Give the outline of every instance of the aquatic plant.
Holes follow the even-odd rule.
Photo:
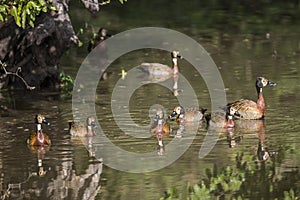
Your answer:
[[[236,156],[236,166],[234,167],[229,166],[218,172],[216,166],[212,169],[206,169],[206,177],[198,184],[192,185],[188,185],[187,189],[188,191],[188,195],[185,199],[191,200],[206,199],[243,199],[248,198],[279,199],[294,200],[299,199],[300,191],[296,184],[300,177],[300,173],[297,169],[292,171],[287,174],[281,174],[282,178],[279,180],[275,165],[268,165],[264,162],[252,162],[255,160],[251,156],[246,158],[242,154]],[[171,188],[166,191],[164,197],[159,198],[162,200],[165,199],[169,200],[174,199],[182,199],[181,193],[176,190],[176,188]]]
[[[74,83],[74,79],[69,75],[67,75],[63,72],[61,72],[60,75],[60,88],[64,91],[67,96],[71,95],[73,88]]]

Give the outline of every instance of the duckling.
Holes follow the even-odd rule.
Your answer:
[[[163,147],[163,138],[168,138],[170,133],[170,126],[166,120],[164,118],[164,113],[162,109],[158,109],[155,117],[153,125],[152,125],[150,130],[151,134],[157,138],[159,146]]]
[[[276,86],[276,83],[274,83],[270,81],[263,77],[257,77],[256,82],[256,86],[258,97],[257,103],[251,100],[243,99],[227,104],[227,107],[231,107],[235,108],[238,112],[239,116],[236,117],[239,119],[262,119],[264,118],[266,109],[265,108],[265,103],[262,91],[262,88],[268,86]]]
[[[29,139],[27,139],[27,144],[29,144],[31,146],[49,146],[51,143],[51,141],[48,136],[44,133],[43,134],[42,127],[42,123],[49,125],[51,124],[46,120],[44,116],[40,114],[38,114],[35,116],[36,132],[32,133]]]
[[[166,120],[164,118],[164,113],[162,109],[158,109],[155,117],[153,125],[151,127],[150,131],[153,135],[160,134],[165,135],[165,137],[168,137],[170,132],[170,126]]]
[[[186,109],[182,108],[184,107],[179,105],[174,108],[172,113],[170,114],[169,118],[172,119],[176,118],[176,120],[178,123],[189,122],[193,122],[200,121],[203,119],[204,113],[205,113],[207,109],[203,108],[197,109],[192,109],[192,108],[184,110]]]
[[[89,116],[88,118],[87,116],[86,124],[79,122],[69,121],[69,131],[72,136],[77,136],[81,137],[92,136],[94,135],[94,129],[96,126],[95,122],[95,118],[93,116]]]
[[[217,112],[206,114],[205,117],[207,124],[209,127],[210,128],[233,128],[235,125],[233,120],[234,116],[239,116],[239,114],[236,108],[230,106],[226,112]]]
[[[171,56],[173,64],[173,69],[166,65],[158,63],[142,63],[138,68],[142,71],[152,76],[170,76],[175,75],[179,73],[179,71],[177,63],[177,58],[183,59],[181,58],[184,58],[180,55],[179,51],[173,51],[171,54]]]

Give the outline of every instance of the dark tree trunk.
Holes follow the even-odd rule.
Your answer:
[[[21,70],[20,74],[28,84],[37,88],[57,86],[59,83],[59,76],[60,70],[59,61],[64,52],[70,47],[77,44],[78,40],[73,29],[68,13],[67,14],[69,0],[53,0],[53,4],[57,10],[46,13],[42,13],[35,22],[34,28],[28,25],[25,29],[19,28],[11,17],[7,22],[0,22],[0,59],[7,64],[6,71],[15,72],[19,66]],[[10,88],[25,88],[24,83],[17,77],[3,75],[3,71],[1,68],[0,75],[0,88],[4,82],[6,86]]]

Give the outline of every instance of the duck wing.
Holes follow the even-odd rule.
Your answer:
[[[148,73],[150,75],[164,76],[168,76],[172,74],[173,74],[173,70],[168,66],[163,64],[157,63],[143,63],[137,68],[144,72]]]
[[[236,118],[241,119],[261,119],[263,116],[262,112],[258,109],[257,104],[257,103],[251,100],[243,99],[227,104],[227,107],[234,107],[238,112],[240,116],[235,116]]]

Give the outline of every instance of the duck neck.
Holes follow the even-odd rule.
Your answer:
[[[263,95],[262,88],[257,88],[258,97],[257,104],[258,109],[264,114],[265,112],[265,103]]]
[[[44,141],[44,135],[42,131],[42,127],[41,124],[37,124],[37,138],[39,142],[43,143]]]
[[[173,64],[173,72],[174,74],[178,74],[179,71],[177,63],[177,58],[173,58],[172,60]]]
[[[234,127],[234,123],[233,118],[231,115],[228,115],[227,118],[226,128],[233,128]]]
[[[93,136],[93,129],[91,125],[88,125],[87,128],[87,136]]]
[[[157,132],[157,134],[161,134],[163,131],[163,119],[159,119],[158,121],[157,128],[156,134]]]

